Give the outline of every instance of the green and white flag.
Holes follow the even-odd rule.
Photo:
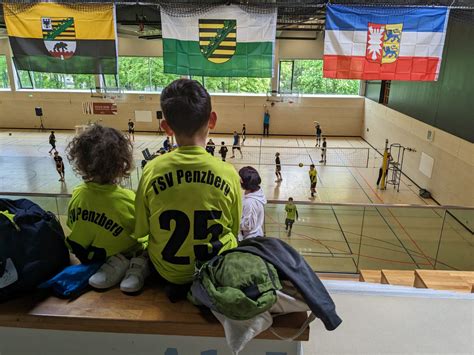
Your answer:
[[[183,75],[204,76],[239,77],[272,77],[273,72],[274,46],[276,31],[277,9],[264,13],[248,12],[236,5],[220,6],[194,16],[173,14],[167,13],[165,9],[161,9],[164,62],[164,72]]]

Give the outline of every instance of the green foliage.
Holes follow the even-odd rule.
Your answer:
[[[280,62],[280,84],[279,88],[281,92],[298,92],[302,94],[334,94],[357,95],[359,90],[359,80],[323,79],[323,60],[288,60]],[[106,87],[121,87],[126,91],[138,91],[159,92],[167,85],[181,76],[163,73],[164,66],[162,57],[119,57],[119,65],[118,84],[114,75],[104,75]],[[88,89],[95,86],[95,75],[83,74],[65,74],[30,72],[31,76],[25,71],[18,71],[22,88],[55,89]],[[245,93],[266,94],[271,88],[271,79],[267,78],[227,77],[192,77],[204,85],[210,93]],[[6,73],[6,58],[0,56],[0,88],[8,87],[8,77]]]
[[[163,57],[119,57],[119,83],[122,88],[127,91],[152,91],[159,92],[167,85],[180,77],[179,75],[167,74],[163,72]]]
[[[66,74],[54,73],[32,72],[18,70],[18,74],[21,88],[25,88],[67,90],[88,90],[92,87],[95,87],[95,77],[91,74]]]
[[[297,91],[301,94],[331,94],[354,95],[358,95],[360,82],[357,80],[331,79],[323,78],[323,60],[294,60],[293,91]],[[280,75],[281,83],[288,79],[282,79]],[[288,75],[288,72],[283,72],[282,75]],[[291,70],[289,74],[291,76]]]
[[[255,93],[264,94],[270,91],[271,79],[267,78],[258,78],[236,77],[192,77],[192,79],[196,80],[203,84],[210,93]]]
[[[9,88],[9,82],[7,68],[6,56],[0,56],[0,88]]]
[[[280,72],[279,91],[282,92],[290,92],[292,91],[292,87],[291,83],[292,79],[292,69],[293,61],[280,61]]]

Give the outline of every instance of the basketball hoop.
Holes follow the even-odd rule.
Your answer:
[[[298,103],[300,103],[301,95],[298,93],[300,92],[292,92],[288,93],[283,93],[281,94],[282,98],[282,102],[285,102],[289,104]]]
[[[123,93],[123,89],[118,87],[111,88],[107,87],[105,88],[91,88],[91,97],[97,98],[106,99],[113,101],[120,101],[124,99],[125,97]]]

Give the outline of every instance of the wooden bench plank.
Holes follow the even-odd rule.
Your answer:
[[[381,281],[381,271],[379,270],[360,270],[360,274],[359,281],[363,282],[376,283],[380,283]]]
[[[224,337],[224,329],[210,311],[202,311],[187,301],[170,303],[162,289],[154,287],[147,287],[140,295],[133,296],[125,295],[118,288],[103,292],[91,291],[72,301],[65,300],[52,297],[45,297],[35,294],[0,304],[0,326],[41,329],[104,332],[150,334],[191,336]],[[300,312],[275,318],[274,327],[279,334],[286,337],[294,335],[301,325],[307,318],[306,312]],[[271,332],[267,331],[259,335],[258,339],[277,339]],[[309,328],[296,340],[309,340]]]
[[[386,284],[404,286],[408,286],[413,287],[415,278],[415,274],[414,271],[406,270],[387,270],[383,269],[381,272],[382,274],[381,283]]]
[[[414,286],[418,288],[429,288],[439,290],[445,290],[461,292],[471,292],[471,287],[464,279],[459,276],[454,275],[450,274],[450,271],[438,270],[415,270],[415,277]]]
[[[451,275],[460,277],[467,283],[471,285],[471,287],[474,286],[474,271],[448,271]]]

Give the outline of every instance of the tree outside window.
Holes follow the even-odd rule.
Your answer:
[[[163,73],[164,66],[162,57],[119,57],[119,86],[125,91],[138,91],[159,92],[170,83],[181,77],[178,75]]]
[[[192,79],[199,82],[211,93],[241,93],[266,94],[271,88],[271,78],[259,78],[237,77],[205,77],[193,76]]]
[[[0,56],[0,89],[7,89],[10,87],[9,82],[7,67],[7,65],[6,56]]]
[[[323,60],[295,60],[293,61],[280,61],[280,92],[298,92],[301,94],[328,94],[351,95],[358,95],[359,92],[360,80],[333,79],[323,78]]]
[[[95,87],[95,78],[93,74],[70,74],[54,73],[38,72],[18,70],[17,72],[20,88],[25,89],[44,89],[67,90],[90,90],[90,88]]]

